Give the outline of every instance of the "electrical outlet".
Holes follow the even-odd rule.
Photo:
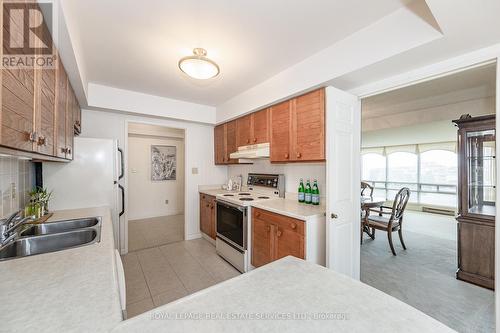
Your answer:
[[[165,200],[165,204],[169,205],[167,204],[169,204],[169,200]]]
[[[16,198],[17,189],[16,187],[16,183],[12,182],[14,183],[11,183],[11,196],[12,200],[15,200]]]

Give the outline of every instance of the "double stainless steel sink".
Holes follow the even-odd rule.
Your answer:
[[[36,224],[26,224],[19,232],[18,237],[0,249],[0,261],[24,257],[39,254],[53,252],[83,246],[96,243],[100,241],[101,222],[101,217],[94,217],[90,218],[86,218]]]

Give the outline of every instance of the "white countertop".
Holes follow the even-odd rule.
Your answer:
[[[308,204],[300,203],[296,200],[286,199],[276,199],[259,201],[254,203],[249,204],[253,207],[262,209],[270,211],[279,214],[306,221],[308,220],[325,216],[326,208],[323,204],[316,206]]]
[[[108,332],[122,320],[117,282],[112,224],[109,207],[57,211],[49,221],[98,216],[102,216],[101,239],[99,243],[67,250],[0,262],[0,331],[47,332]]]
[[[282,198],[275,198],[277,199],[264,200],[248,203],[248,207],[254,207],[270,211],[279,214],[305,221],[325,216],[326,208],[322,202],[319,206],[304,204],[292,199]],[[199,192],[207,195],[214,196],[226,193],[239,193],[224,190],[220,188],[210,187],[200,187]]]
[[[287,257],[237,277],[198,292],[123,322],[112,331],[116,332],[270,332],[435,332],[455,332],[443,324],[410,306],[376,289],[317,265],[292,257]],[[250,316],[279,314],[283,317],[295,314],[315,315],[319,313],[333,314],[334,320],[269,320],[245,319],[233,320],[221,319],[221,316]],[[205,319],[207,315],[218,318],[207,320],[192,320],[178,319],[185,315],[198,316]]]

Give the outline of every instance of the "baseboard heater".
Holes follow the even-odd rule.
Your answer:
[[[424,212],[436,214],[447,215],[454,216],[456,211],[448,209],[444,209],[429,207],[424,207],[426,206],[422,207],[422,211]]]

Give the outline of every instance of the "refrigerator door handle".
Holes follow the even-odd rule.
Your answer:
[[[118,186],[121,192],[121,200],[122,204],[120,214],[119,212],[119,217],[123,216],[125,212],[125,190],[123,186],[119,184]]]
[[[124,176],[124,157],[123,150],[120,148],[118,148],[118,152],[120,153],[120,173],[118,178],[119,180],[123,178]]]

